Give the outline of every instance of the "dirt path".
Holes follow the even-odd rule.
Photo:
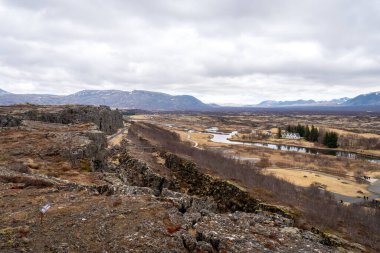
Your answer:
[[[195,141],[191,139],[191,135],[190,132],[191,134],[190,129],[187,133],[187,139],[193,143],[194,143],[194,146],[192,147],[198,148],[198,142]]]
[[[128,132],[128,128],[124,127],[124,128],[119,129],[116,133],[108,137],[107,136],[108,146],[110,147],[115,146],[120,144],[123,138]]]

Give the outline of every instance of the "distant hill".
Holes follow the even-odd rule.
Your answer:
[[[380,106],[380,92],[372,92],[374,93],[363,94],[348,100],[344,103],[344,105],[353,106],[369,106],[367,105],[376,106]]]
[[[338,99],[334,99],[329,102],[334,103],[338,105],[339,105],[343,104],[349,100],[351,98],[345,97]]]
[[[282,101],[266,100],[268,101],[264,101],[257,105],[259,107],[279,107],[298,106],[305,106],[316,105],[317,103],[316,101],[312,100],[305,100],[287,101]]]
[[[343,98],[326,101],[305,100],[287,101],[280,101],[268,100],[252,106],[253,107],[275,108],[278,107],[319,107],[326,106],[324,107],[355,106],[376,106],[380,105],[380,92],[373,92],[375,93],[363,94],[353,98],[349,98],[345,97]]]
[[[4,90],[0,89],[0,95],[4,94],[8,94],[10,93]]]
[[[262,107],[280,107],[301,106],[334,106],[341,105],[346,102],[349,98],[342,98],[338,99],[334,99],[329,101],[324,101],[306,100],[286,101],[276,101],[270,100],[264,101],[257,105],[255,106]]]
[[[193,96],[185,95],[175,96],[163,93],[140,90],[129,91],[113,90],[85,90],[72,94],[64,96],[45,94],[14,94],[0,89],[0,105],[9,105],[23,103],[29,103],[45,105],[79,104],[86,105],[106,105],[113,108],[128,109],[153,110],[161,111],[182,110],[186,111],[197,110],[228,110],[232,108],[290,108],[294,107],[315,108],[320,108],[359,107],[363,108],[368,106],[377,108],[380,104],[380,92],[375,92],[367,94],[363,94],[353,98],[343,98],[326,101],[305,100],[285,101],[278,101],[270,100],[264,101],[256,105],[249,105],[245,106],[241,105],[226,104],[222,107],[216,104],[205,104]]]
[[[205,110],[213,107],[203,103],[195,97],[186,95],[174,96],[163,93],[138,90],[131,91],[109,90],[85,90],[66,96],[62,96],[43,94],[15,94],[0,90],[0,105],[9,105],[19,103],[50,104],[72,104],[95,105],[106,105],[115,108],[153,110]]]

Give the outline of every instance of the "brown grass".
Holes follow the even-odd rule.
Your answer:
[[[279,179],[273,176],[260,173],[258,168],[252,164],[240,162],[236,160],[227,158],[216,152],[208,150],[201,150],[194,148],[188,143],[181,142],[178,134],[163,129],[151,124],[132,124],[129,133],[132,138],[148,141],[149,140],[163,149],[180,155],[184,155],[191,158],[201,167],[209,169],[223,178],[236,180],[249,189],[262,189],[273,193],[273,197],[280,202],[296,208],[301,212],[303,218],[313,225],[322,229],[327,229],[341,232],[352,239],[360,243],[365,244],[375,249],[380,250],[380,209],[370,209],[354,205],[342,205],[335,200],[331,194],[321,192],[316,185],[312,185],[308,188],[298,187],[284,180]]]
[[[266,169],[265,172],[288,181],[296,185],[304,187],[310,187],[313,183],[317,183],[320,185],[325,186],[328,191],[348,196],[354,197],[362,195],[368,196],[372,194],[367,190],[367,184],[360,184],[352,180],[348,179],[341,179],[338,177],[330,175],[313,172],[306,171],[302,171],[291,169]],[[359,191],[363,192],[360,194],[357,192]],[[346,181],[346,184],[342,183]]]

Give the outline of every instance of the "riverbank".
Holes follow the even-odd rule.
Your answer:
[[[282,147],[289,147],[290,151],[293,151],[305,153],[310,153],[314,154],[318,153],[325,154],[332,153],[330,154],[337,153],[342,153],[342,155],[335,155],[337,156],[341,156],[350,158],[354,158],[350,154],[356,155],[360,158],[357,159],[363,159],[373,161],[380,164],[380,156],[373,155],[367,152],[360,152],[356,150],[349,150],[338,148],[333,149],[324,147],[313,147],[309,146],[297,145],[292,144],[290,145],[283,142],[270,141],[266,140],[257,140],[253,141],[234,138],[235,134],[226,139],[232,142],[238,142],[243,144],[247,144],[247,143],[255,145],[256,144],[266,144],[280,146],[279,150]],[[303,149],[306,151],[298,151],[294,149]],[[347,153],[347,156],[343,155]],[[271,149],[275,149],[274,147]]]

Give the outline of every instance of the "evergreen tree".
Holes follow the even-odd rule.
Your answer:
[[[305,136],[305,126],[302,125],[300,129],[300,136],[303,137]]]
[[[312,125],[310,133],[310,140],[311,142],[315,142],[318,141],[319,133],[318,129],[313,126],[315,125]]]
[[[310,141],[310,130],[308,125],[306,125],[305,129],[305,133],[304,138],[305,136],[305,140]]]
[[[337,148],[338,146],[338,134],[336,132],[332,132],[332,134],[330,138],[330,146],[333,148]]]
[[[310,131],[310,141],[313,142],[314,142],[315,136],[315,129],[313,124]]]
[[[281,128],[278,128],[278,134],[277,135],[280,140],[282,137],[282,135],[281,130],[282,132]]]
[[[338,146],[337,141],[338,143],[338,136],[336,132],[326,132],[323,140],[323,144],[328,147],[331,148],[337,148]]]
[[[314,142],[318,142],[319,135],[319,131],[318,128],[315,128],[315,135]]]

